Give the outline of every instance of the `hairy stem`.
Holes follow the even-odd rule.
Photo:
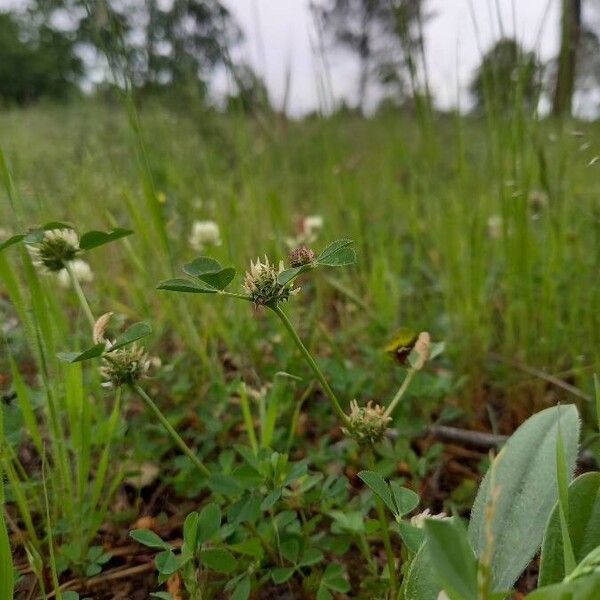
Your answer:
[[[384,414],[385,417],[390,417],[399,402],[408,388],[417,370],[410,368],[407,373],[405,378],[397,392],[387,408]]]
[[[300,338],[293,325],[281,308],[276,305],[268,307],[276,313],[306,361],[314,373],[326,394],[329,398],[336,412],[345,427],[349,427],[349,422],[348,418],[343,410],[336,396],[313,357]]]
[[[79,301],[83,309],[85,315],[93,330],[96,321],[90,307],[86,297],[76,276],[69,262],[67,260],[64,264],[70,279],[74,288]]]
[[[368,542],[365,534],[361,532],[357,537],[360,549],[368,564],[368,566],[373,575],[377,575],[377,567],[373,558],[371,554]]]
[[[176,431],[162,413],[158,407],[142,388],[138,385],[133,385],[134,389],[142,399],[150,410],[157,418],[181,451],[185,453],[199,470],[205,477],[210,477],[211,473],[203,463],[194,453]]]

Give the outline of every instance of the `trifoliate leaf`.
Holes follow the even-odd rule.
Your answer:
[[[180,278],[172,279],[161,282],[157,287],[157,289],[170,291],[190,293],[209,294],[217,293],[217,289],[207,286],[202,286],[189,280]]]
[[[106,232],[94,230],[84,233],[80,239],[79,245],[82,250],[90,250],[112,242],[130,235],[134,232],[131,230],[120,228],[116,228]]]

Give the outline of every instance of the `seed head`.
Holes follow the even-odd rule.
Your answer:
[[[421,370],[429,358],[431,353],[431,340],[429,332],[421,332],[416,341],[412,353],[417,356],[412,365],[415,370]]]
[[[144,348],[135,344],[118,349],[114,351],[105,353],[102,358],[102,365],[99,372],[104,380],[103,386],[107,387],[119,387],[123,385],[133,385],[148,372],[151,362]]]
[[[310,264],[315,260],[315,252],[307,246],[303,245],[297,248],[296,248],[289,253],[288,258],[288,262],[291,267],[298,267]]]
[[[94,274],[90,266],[86,261],[80,259],[76,259],[71,262],[71,269],[76,279],[80,282],[92,282],[94,279]],[[62,287],[67,288],[71,286],[71,280],[69,274],[66,269],[62,269],[57,273],[58,281]]]
[[[188,240],[193,249],[198,251],[202,251],[206,245],[217,246],[221,246],[220,230],[218,224],[213,221],[195,221],[192,226],[192,230]]]
[[[29,245],[29,251],[35,265],[49,272],[59,272],[65,268],[66,264],[75,260],[80,251],[79,246],[79,239],[76,232],[71,229],[64,228],[45,231],[43,239],[37,243]]]
[[[110,347],[111,343],[105,336],[106,330],[109,322],[114,313],[112,312],[107,312],[98,318],[94,325],[93,332],[93,340],[95,344],[99,344],[105,342],[107,343],[107,347]]]
[[[351,436],[359,443],[375,443],[382,439],[386,431],[391,418],[385,416],[385,409],[380,405],[369,401],[366,406],[360,407],[355,399],[350,402],[349,426],[343,432]]]
[[[263,263],[258,257],[255,263],[251,261],[249,271],[246,272],[243,285],[243,289],[247,295],[251,298],[255,305],[266,305],[274,302],[287,301],[291,295],[297,293],[298,289],[293,289],[289,286],[283,286],[278,283],[278,275],[285,270],[282,260],[279,264],[278,268],[271,264],[266,256]]]

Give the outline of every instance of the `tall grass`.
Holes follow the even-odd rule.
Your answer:
[[[598,265],[599,220],[595,201],[598,167],[587,165],[598,149],[599,136],[594,124],[559,125],[523,115],[478,120],[438,114],[433,123],[437,144],[444,150],[434,164],[420,129],[408,115],[386,112],[369,121],[347,116],[285,123],[274,118],[268,134],[250,118],[195,112],[184,114],[147,104],[140,115],[145,151],[141,186],[135,148],[129,143],[127,118],[120,112],[90,102],[72,108],[49,107],[9,112],[0,116],[6,147],[23,200],[20,214],[30,223],[65,217],[84,227],[116,223],[132,225],[139,233],[129,243],[133,260],[116,261],[114,248],[92,259],[98,273],[110,271],[112,278],[97,277],[96,291],[106,307],[151,313],[165,331],[173,327],[194,332],[201,363],[218,368],[214,355],[219,339],[234,349],[249,344],[256,324],[232,307],[222,323],[210,308],[194,314],[183,312],[164,295],[149,296],[148,288],[169,270],[154,222],[160,217],[175,263],[195,255],[186,242],[193,219],[214,218],[223,229],[224,245],[216,254],[226,262],[231,255],[251,258],[260,250],[285,253],[284,241],[301,215],[319,213],[325,218],[325,238],[345,234],[356,239],[362,261],[357,266],[361,298],[374,309],[390,334],[399,325],[430,328],[449,341],[450,355],[459,372],[481,381],[489,351],[557,373],[591,369],[598,359],[598,293],[594,281]],[[1,222],[16,228],[16,221],[4,203]],[[155,192],[154,207],[160,215],[152,217],[147,194]],[[379,344],[380,329],[373,328],[370,343]]]

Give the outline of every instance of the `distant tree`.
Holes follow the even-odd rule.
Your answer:
[[[554,63],[552,86],[553,113],[557,116],[570,114],[572,110],[573,98],[576,92],[582,92],[582,98],[595,98],[600,85],[600,2],[596,0],[574,0],[562,4],[561,27],[561,44],[559,53]]]
[[[69,15],[70,27],[77,32],[79,46],[87,48],[86,55],[95,55],[95,62],[103,55],[109,59],[112,76],[118,79],[124,76],[137,88],[154,89],[173,86],[183,86],[193,83],[203,86],[213,68],[220,63],[227,63],[229,47],[241,39],[241,31],[224,5],[217,0],[172,0],[168,3],[157,0],[34,0],[30,12],[43,22],[50,23]]]
[[[241,64],[230,67],[237,90],[235,94],[228,96],[226,100],[226,104],[227,110],[236,111],[242,111],[247,113],[268,112],[272,110],[267,89],[264,81],[248,64]]]
[[[591,25],[583,25],[579,41],[577,60],[575,88],[584,92],[596,90],[600,85],[600,39],[597,32],[593,29]]]
[[[75,50],[75,42],[69,34],[58,31],[46,25],[35,27],[25,24],[8,13],[0,13],[0,99],[21,104],[33,101],[42,97],[63,98],[78,89],[77,84],[83,73],[83,65]]]
[[[475,110],[480,111],[485,108],[498,112],[508,112],[513,106],[518,97],[530,108],[534,108],[537,104],[540,91],[540,76],[541,66],[534,52],[525,51],[515,39],[504,38],[496,42],[493,46],[484,56],[470,84],[470,90],[475,102]]]
[[[321,4],[313,3],[312,8],[321,21],[326,34],[332,39],[334,43],[349,50],[357,56],[359,64],[358,101],[360,108],[364,107],[369,82],[374,79],[387,86],[394,88],[399,96],[404,93],[408,78],[414,86],[417,70],[416,55],[422,54],[423,44],[422,28],[424,0],[325,0]]]
[[[571,113],[572,100],[575,89],[577,66],[577,57],[580,44],[582,28],[582,0],[562,0],[560,49],[557,61],[558,66],[553,101],[553,114],[557,116]]]

